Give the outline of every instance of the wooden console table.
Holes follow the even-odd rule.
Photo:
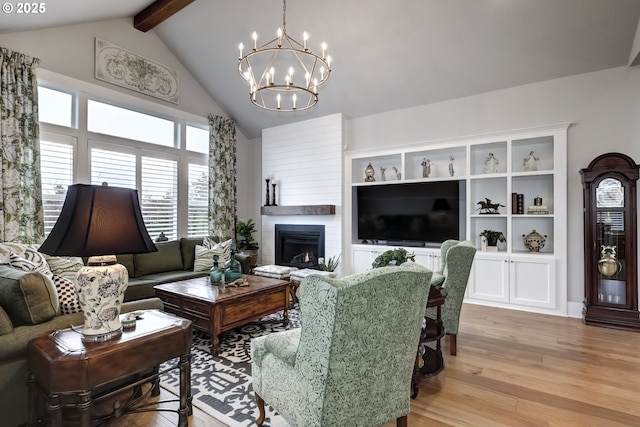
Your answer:
[[[439,374],[444,368],[444,360],[441,348],[441,340],[444,336],[445,332],[441,316],[441,310],[446,298],[446,290],[431,285],[427,303],[427,308],[436,307],[436,318],[425,317],[425,325],[422,329],[412,377],[412,398],[416,398],[418,394],[419,383],[424,376],[430,377]],[[435,348],[432,348],[425,344],[435,342]]]
[[[82,342],[81,331],[71,328],[55,331],[31,340],[28,345],[28,377],[27,384],[29,388],[28,427],[38,426],[37,401],[40,394],[46,398],[46,408],[52,427],[62,427],[62,409],[67,406],[76,409],[81,427],[91,426],[91,407],[94,402],[129,389],[138,396],[142,384],[152,382],[158,392],[159,374],[158,367],[164,362],[179,357],[179,364],[170,369],[180,369],[180,393],[178,410],[180,427],[188,427],[188,416],[191,411],[190,366],[190,350],[192,342],[191,321],[155,310],[144,310],[133,328],[124,330],[121,336],[105,342]],[[113,416],[117,417],[121,413],[114,411]]]

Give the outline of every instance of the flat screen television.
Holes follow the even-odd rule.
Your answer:
[[[439,244],[448,239],[460,239],[464,225],[460,223],[461,209],[464,213],[465,187],[464,181],[442,181],[356,186],[357,238],[366,242],[375,241],[394,245],[419,246]]]

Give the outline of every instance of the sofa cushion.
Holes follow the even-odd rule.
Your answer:
[[[51,277],[58,295],[60,310],[61,314],[73,314],[81,311],[80,305],[75,288],[74,282],[65,277],[55,274]]]
[[[0,335],[5,335],[9,333],[13,332],[14,328],[13,329],[13,324],[5,310],[0,306]]]
[[[192,271],[194,267],[195,251],[195,245],[202,245],[203,239],[202,237],[196,238],[190,237],[192,238],[181,238],[180,241],[182,257],[184,268],[184,270]]]
[[[37,324],[52,319],[58,312],[58,297],[52,281],[47,277],[36,271],[26,272],[4,265],[0,265],[0,304],[6,311],[15,327],[26,324]]]
[[[134,266],[136,277],[144,276],[150,274],[176,270],[183,270],[183,266],[182,255],[180,249],[180,242],[177,240],[173,241],[155,243],[158,251],[149,253],[134,255]]]

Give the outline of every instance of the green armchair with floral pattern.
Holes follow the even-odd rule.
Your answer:
[[[442,322],[446,333],[449,338],[450,355],[455,356],[457,352],[457,338],[461,309],[472,266],[476,251],[476,249],[471,241],[461,241],[449,246],[445,254],[443,250],[443,257],[442,262],[444,266],[442,274],[444,279],[440,287],[445,290],[447,295],[445,302],[441,309]],[[436,308],[427,308],[427,317],[435,318],[436,314]]]
[[[302,327],[253,339],[251,345],[253,386],[260,413],[256,424],[261,425],[265,418],[264,401],[293,425],[309,427],[379,426],[396,418],[398,426],[407,426],[407,416],[410,411],[410,388],[419,337],[428,294],[431,271],[420,265],[409,262],[398,266],[383,267],[339,279],[316,275],[305,278],[300,297],[301,322]]]

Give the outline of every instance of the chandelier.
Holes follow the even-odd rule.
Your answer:
[[[305,110],[314,106],[318,101],[318,88],[327,81],[331,72],[331,57],[326,54],[327,47],[325,42],[321,44],[322,53],[321,57],[315,54],[307,47],[308,35],[305,30],[302,44],[288,35],[286,28],[286,0],[283,0],[283,19],[282,28],[278,28],[276,38],[261,46],[257,44],[258,36],[256,32],[252,34],[253,48],[244,56],[244,45],[240,42],[239,49],[240,53],[239,58],[238,70],[240,74],[249,84],[249,93],[251,102],[261,108],[273,111],[289,112]]]

